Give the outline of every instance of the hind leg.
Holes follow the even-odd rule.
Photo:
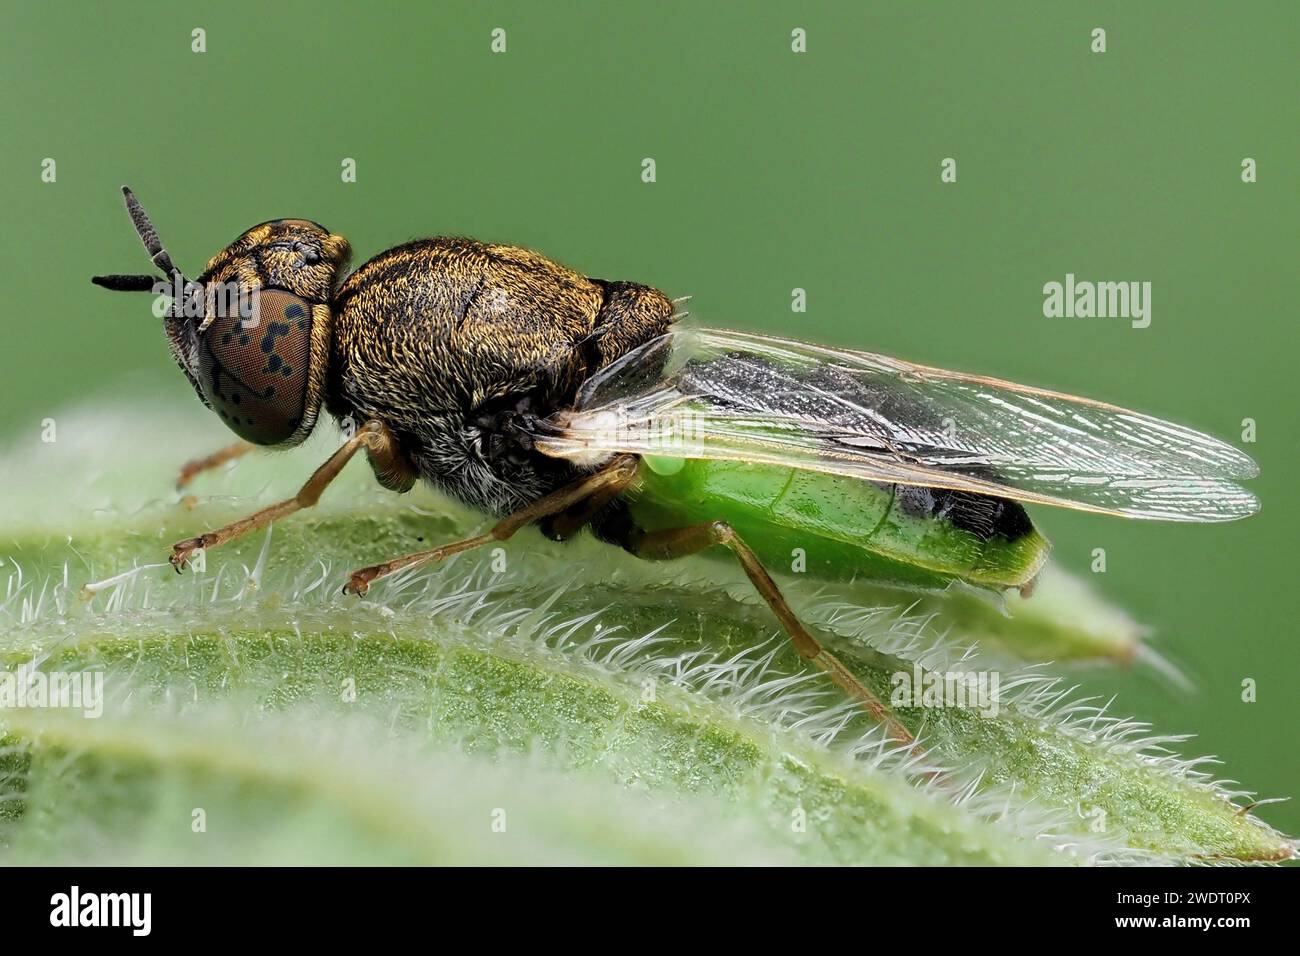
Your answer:
[[[874,693],[868,689],[834,656],[823,648],[796,616],[774,581],[754,553],[726,522],[715,521],[649,533],[638,530],[631,530],[623,546],[635,555],[651,560],[670,560],[694,554],[715,545],[725,546],[736,556],[750,581],[777,618],[800,656],[822,669],[840,688],[893,737],[903,743],[914,743],[914,737]]]

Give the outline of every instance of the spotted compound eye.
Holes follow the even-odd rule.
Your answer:
[[[311,304],[285,291],[263,288],[258,294],[258,315],[256,324],[237,315],[218,316],[205,331],[199,349],[200,380],[209,404],[235,433],[253,444],[272,445],[288,440],[299,427],[306,410],[312,319]]]

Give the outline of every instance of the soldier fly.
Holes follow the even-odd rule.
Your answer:
[[[863,576],[933,589],[955,583],[1028,593],[1050,550],[1021,503],[1051,505],[1136,518],[1205,522],[1241,518],[1258,510],[1257,500],[1236,482],[1258,474],[1252,459],[1210,436],[1108,404],[868,353],[828,348],[761,335],[678,326],[673,301],[645,284],[588,278],[524,248],[449,237],[419,239],[381,253],[345,277],[348,241],[309,219],[277,219],[252,227],[212,259],[193,283],[175,266],[137,199],[124,187],[129,216],[161,275],[103,276],[92,281],[113,290],[146,290],[161,282],[194,293],[177,298],[163,323],[172,354],[199,396],[243,441],[184,467],[181,482],[255,446],[296,446],[311,432],[320,412],[361,424],[293,497],[174,546],[170,561],[179,572],[192,556],[313,505],[350,458],[363,449],[381,486],[407,492],[418,478],[498,519],[487,532],[354,571],[344,590],[361,596],[378,578],[508,538],[529,524],[561,542],[586,527],[598,539],[650,560],[676,559],[712,548],[729,548],[796,648],[901,741],[911,733],[802,625],[766,569],[803,547],[811,574],[829,577]],[[212,308],[206,292],[233,283],[259,298],[259,321],[251,328],[246,313]]]

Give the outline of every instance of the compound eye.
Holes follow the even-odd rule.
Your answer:
[[[199,348],[200,381],[209,404],[235,433],[246,440],[259,445],[272,445],[288,440],[298,428],[306,411],[312,323],[312,305],[283,290],[263,289],[257,293],[255,314],[248,319],[237,315],[218,316],[206,330]]]

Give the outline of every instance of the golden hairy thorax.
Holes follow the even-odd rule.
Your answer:
[[[433,412],[464,412],[505,394],[540,389],[558,400],[587,376],[641,342],[668,329],[672,304],[657,291],[627,283],[600,283],[526,249],[459,238],[433,238],[395,247],[363,265],[347,279],[334,297],[332,364],[340,399],[363,406],[376,402],[391,409],[414,405]]]
[[[412,242],[381,253],[352,273],[333,297],[327,409],[337,417],[383,420],[396,434],[421,475],[464,500],[496,511],[532,498],[571,476],[571,466],[539,456],[500,460],[483,444],[491,438],[475,426],[477,418],[495,411],[522,410],[543,414],[569,403],[585,378],[641,343],[668,330],[673,304],[658,291],[634,283],[606,282],[585,277],[528,249],[461,238],[440,237]]]
[[[499,393],[550,375],[555,382],[567,381],[580,371],[574,344],[592,331],[603,300],[603,290],[590,280],[529,251],[507,246],[491,246],[464,239],[429,239],[398,247],[374,258],[349,277],[335,297],[334,357],[348,398],[382,400],[391,407],[416,402],[440,412],[475,406]],[[348,379],[380,385],[363,395]]]

